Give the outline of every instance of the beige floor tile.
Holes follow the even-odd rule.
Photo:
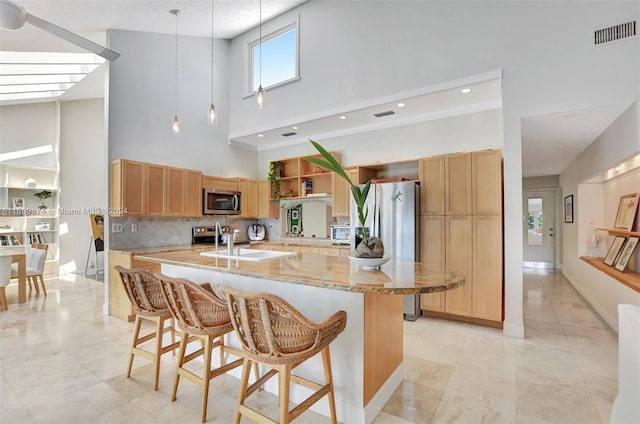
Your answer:
[[[517,387],[517,396],[518,412],[530,417],[555,423],[601,423],[601,418],[590,394],[585,386],[576,384],[570,385],[549,383],[545,384],[539,384],[519,383]]]
[[[443,390],[438,390],[413,382],[405,380],[394,393],[383,409],[386,413],[397,416],[414,423],[429,423],[431,420],[440,402],[442,396]]]

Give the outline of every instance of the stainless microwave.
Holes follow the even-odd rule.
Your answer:
[[[331,225],[331,239],[333,244],[350,244],[350,234],[351,230],[349,225]]]
[[[205,188],[203,191],[203,215],[231,215],[240,214],[240,205],[241,203],[240,192],[230,191],[211,188]]]

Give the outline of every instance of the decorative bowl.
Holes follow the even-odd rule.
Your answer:
[[[391,259],[388,255],[380,258],[364,258],[349,256],[350,261],[362,267],[362,269],[367,271],[378,270],[380,267]]]

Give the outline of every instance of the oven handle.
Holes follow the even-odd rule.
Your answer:
[[[233,210],[238,210],[238,195],[233,195],[233,199],[232,203],[233,207]]]

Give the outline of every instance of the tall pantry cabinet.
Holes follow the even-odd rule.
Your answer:
[[[500,150],[488,150],[476,152],[450,154],[421,159],[420,164],[421,202],[421,261],[433,272],[454,272],[465,277],[465,286],[445,292],[421,295],[421,309],[428,315],[442,315],[500,326],[503,318],[503,283],[502,192],[502,159]]]

